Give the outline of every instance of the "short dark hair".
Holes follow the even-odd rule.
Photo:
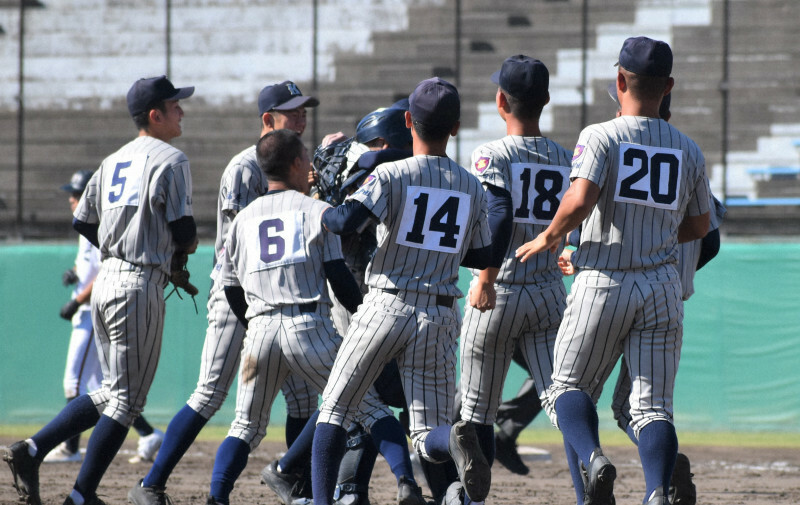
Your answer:
[[[440,141],[449,136],[455,124],[443,124],[445,125],[423,123],[415,120],[412,117],[412,124],[417,135],[423,142]]]
[[[662,98],[666,89],[670,77],[654,76],[647,76],[634,73],[626,70],[625,76],[626,84],[633,96],[641,100],[653,100]]]
[[[269,132],[260,138],[256,147],[257,162],[269,181],[287,181],[292,164],[296,158],[302,157],[304,145],[297,132],[289,129],[277,129]]]
[[[166,114],[166,101],[161,101],[157,102],[145,111],[133,116],[133,120],[138,130],[146,130],[149,126],[149,112],[153,109],[157,109]]]
[[[536,99],[525,101],[519,99],[512,96],[507,92],[501,88],[501,92],[504,96],[509,106],[511,112],[514,117],[525,120],[531,120],[539,118],[543,109],[546,104],[546,99]]]

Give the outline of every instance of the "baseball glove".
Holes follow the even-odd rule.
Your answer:
[[[175,287],[175,289],[180,288],[193,297],[199,293],[199,289],[189,281],[190,273],[186,267],[188,260],[188,254],[184,252],[177,252],[173,254],[171,265],[171,272],[170,281]]]

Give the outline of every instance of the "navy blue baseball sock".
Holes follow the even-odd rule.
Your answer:
[[[147,436],[151,435],[154,431],[154,429],[145,418],[143,415],[139,415],[134,421],[132,426],[139,436]]]
[[[380,452],[384,457],[398,481],[403,477],[415,483],[412,466],[408,449],[408,444],[404,429],[398,420],[392,416],[387,416],[374,423],[370,431],[375,444]]]
[[[35,458],[40,461],[61,442],[73,437],[96,425],[100,418],[100,414],[88,394],[84,394],[70,401],[57,416],[31,438],[36,445],[37,451]]]
[[[557,399],[555,405],[559,428],[561,429],[564,439],[571,445],[584,465],[588,467],[591,455],[595,448],[600,447],[598,428],[598,418],[596,408],[590,397],[582,392],[573,390],[561,394]]]
[[[168,426],[162,444],[158,452],[154,463],[142,482],[145,487],[165,487],[168,479],[175,467],[191,445],[208,420],[199,414],[187,404],[173,417]]]
[[[577,505],[583,505],[584,501],[584,488],[580,465],[580,461],[576,452],[564,438],[565,453],[577,500]]]
[[[344,454],[347,435],[346,430],[340,426],[327,423],[319,423],[314,434],[312,457],[312,477],[313,501],[315,505],[331,505],[337,481],[340,463]]]
[[[482,424],[471,422],[471,423],[475,428],[476,434],[483,454],[490,466],[493,464],[495,457],[495,435],[493,426],[491,425]]]
[[[237,438],[229,436],[225,438],[218,448],[215,459],[210,487],[210,494],[216,501],[225,505],[229,505],[229,495],[233,488],[236,480],[239,476],[246,466],[250,450],[249,444]]]
[[[78,453],[79,449],[80,434],[79,434],[72,437],[65,441],[65,445],[67,450],[71,453]],[[66,399],[67,404],[77,397],[71,397]]]
[[[314,440],[317,420],[319,416],[319,410],[317,410],[308,420],[302,430],[284,455],[278,462],[279,468],[282,473],[295,473],[300,471],[311,455],[312,445]]]
[[[678,451],[678,439],[673,425],[666,421],[656,421],[648,424],[639,431],[639,452],[645,478],[647,491],[645,501],[649,498],[653,491],[660,486],[664,491],[668,490]]]
[[[424,442],[425,451],[429,457],[436,461],[446,461],[451,460],[449,449],[449,442],[450,432],[452,427],[449,425],[441,425],[428,432]]]
[[[626,433],[630,439],[634,444],[638,446],[639,442],[632,427],[628,424],[626,427]]]
[[[291,447],[302,432],[310,418],[301,418],[289,416],[287,414],[285,429],[285,439],[287,448]]]
[[[86,500],[94,496],[103,476],[122,445],[130,429],[106,415],[102,415],[96,425],[88,441],[85,459],[82,465],[74,487]]]

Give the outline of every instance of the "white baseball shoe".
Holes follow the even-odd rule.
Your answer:
[[[143,461],[147,461],[152,462],[164,439],[164,433],[160,430],[154,429],[153,433],[139,438],[137,448],[137,455],[129,459],[129,463],[137,463]]]
[[[71,452],[67,447],[66,443],[64,441],[47,454],[43,460],[44,463],[61,463],[80,462],[82,461],[82,457],[79,451],[75,452]]]

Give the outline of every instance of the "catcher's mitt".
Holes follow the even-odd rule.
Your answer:
[[[174,287],[173,291],[166,297],[168,298],[175,291],[180,299],[180,294],[177,290],[179,287],[193,298],[199,293],[199,289],[189,281],[190,273],[186,267],[188,260],[188,254],[184,252],[177,252],[173,254],[171,262],[171,270],[170,281]]]

